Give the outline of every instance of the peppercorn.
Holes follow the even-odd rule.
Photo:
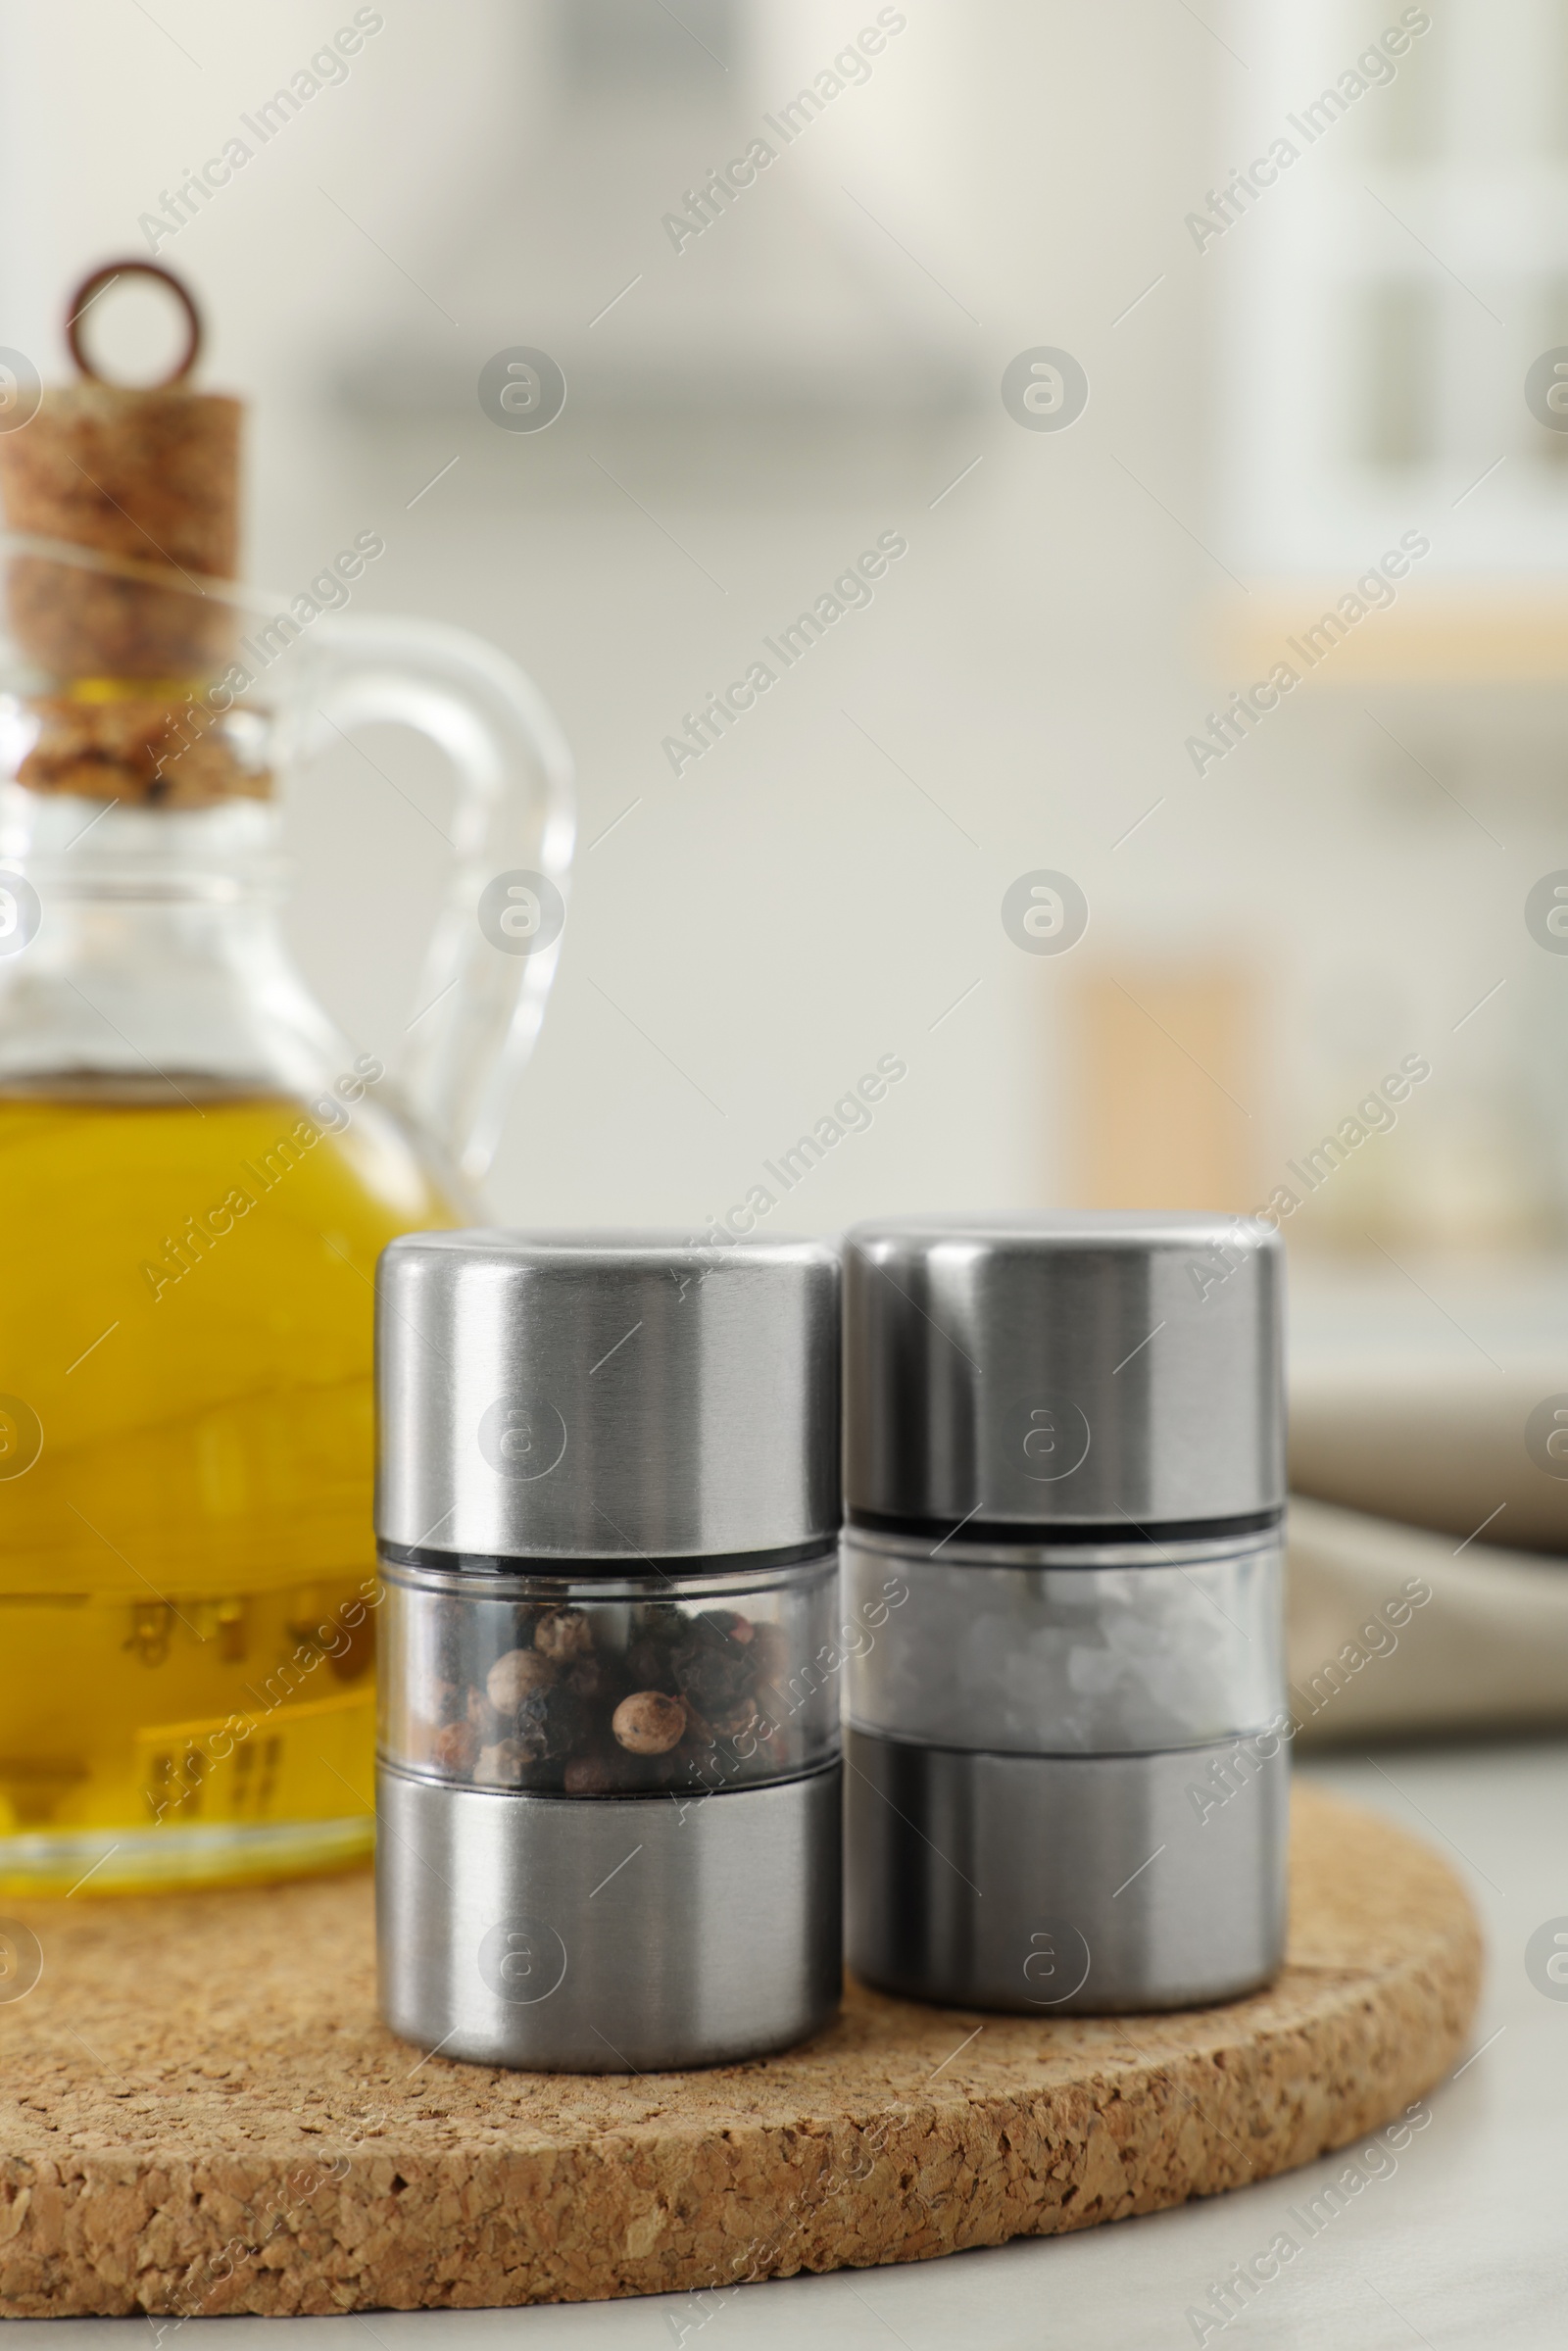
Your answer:
[[[783,1683],[789,1671],[790,1654],[787,1637],[780,1625],[764,1622],[754,1626],[751,1658],[756,1683],[760,1690],[772,1688]]]
[[[564,1790],[568,1794],[597,1795],[612,1792],[616,1783],[611,1763],[598,1756],[575,1757],[565,1765],[564,1780]]]
[[[524,1781],[527,1763],[531,1760],[518,1740],[508,1739],[482,1748],[478,1754],[474,1775],[476,1782],[502,1786],[520,1786]]]
[[[715,1742],[713,1727],[698,1710],[690,1699],[681,1700],[685,1707],[687,1722],[685,1737],[683,1743],[686,1748],[700,1750],[711,1747]]]
[[[561,1661],[583,1657],[593,1649],[593,1634],[589,1618],[580,1608],[566,1607],[547,1612],[539,1619],[534,1630],[534,1648],[548,1658]]]
[[[423,1690],[421,1703],[425,1718],[433,1725],[445,1725],[463,1718],[466,1710],[466,1687],[464,1683],[432,1678]]]
[[[615,1709],[611,1723],[614,1738],[623,1748],[636,1755],[662,1755],[677,1745],[686,1731],[687,1712],[680,1700],[656,1690],[643,1690],[623,1699]]]
[[[567,1688],[536,1688],[525,1694],[515,1712],[515,1741],[531,1761],[563,1761],[584,1743],[587,1714],[581,1700]]]
[[[566,1667],[562,1677],[563,1685],[585,1701],[593,1701],[608,1693],[612,1686],[612,1677],[603,1659],[594,1654],[578,1659]]]
[[[470,1686],[466,1693],[466,1721],[473,1730],[477,1743],[481,1746],[491,1744],[502,1736],[504,1716],[491,1702],[484,1689],[477,1686]]]
[[[724,1609],[703,1611],[700,1621],[710,1626],[728,1640],[744,1645],[752,1641],[758,1629],[752,1620],[737,1611]]]
[[[736,1739],[753,1730],[759,1719],[757,1706],[751,1692],[747,1691],[716,1711],[711,1718],[711,1730],[720,1739]]]
[[[750,1707],[755,1674],[747,1647],[735,1643],[708,1618],[698,1616],[674,1648],[672,1662],[679,1693],[719,1730],[725,1721],[740,1715],[739,1728],[744,1728],[744,1715]]]
[[[429,1741],[429,1758],[438,1768],[466,1776],[473,1767],[478,1748],[478,1740],[473,1728],[466,1719],[436,1727]]]
[[[661,1624],[658,1629],[646,1626],[638,1631],[629,1644],[625,1656],[625,1665],[634,1689],[673,1689],[673,1670],[671,1658],[671,1637],[668,1629]]]
[[[496,1660],[489,1670],[485,1687],[490,1701],[501,1714],[514,1711],[529,1692],[547,1686],[554,1680],[555,1670],[548,1657],[526,1648],[514,1648]]]

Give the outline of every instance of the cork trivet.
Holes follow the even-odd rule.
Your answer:
[[[1270,1991],[1221,2009],[1117,2022],[969,2015],[888,1999],[852,1985],[833,2029],[795,2053],[710,2072],[640,2078],[519,2076],[420,2056],[376,2022],[369,1879],[363,1876],[195,1897],[36,1903],[21,1913],[43,1946],[43,1974],[29,1996],[0,2008],[0,2314],[328,2313],[368,2308],[482,2307],[732,2285],[751,2278],[916,2259],[1151,2211],[1298,2166],[1388,2122],[1445,2075],[1462,2045],[1477,1998],[1481,1945],[1468,1900],[1445,1862],[1390,1825],[1303,1787],[1296,1798],[1290,1959]]]

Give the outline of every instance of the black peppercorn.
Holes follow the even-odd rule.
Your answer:
[[[516,1709],[514,1736],[518,1745],[532,1762],[563,1762],[584,1743],[588,1714],[582,1699],[569,1689],[560,1684],[545,1688],[537,1688],[526,1693]]]
[[[672,1661],[677,1688],[684,1698],[718,1730],[733,1721],[741,1729],[753,1708],[754,1673],[748,1645],[734,1641],[723,1628],[706,1616],[698,1616],[675,1646]]]

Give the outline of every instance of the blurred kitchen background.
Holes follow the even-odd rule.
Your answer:
[[[1568,441],[1526,406],[1526,371],[1568,333],[1568,6],[1557,0],[1324,6],[900,0],[380,0],[345,72],[275,117],[265,146],[243,129],[356,13],[326,0],[222,10],[203,0],[0,3],[0,339],[63,375],[62,295],[90,264],[152,249],[198,290],[211,327],[203,384],[253,400],[251,576],[291,595],[363,529],[386,539],[357,604],[442,617],[488,635],[533,672],[576,750],[583,824],[558,988],[490,1186],[500,1219],[698,1223],[726,1209],[883,1054],[907,1063],[869,1127],[833,1146],[775,1221],[826,1231],[870,1210],[1066,1202],[1255,1206],[1408,1055],[1432,1070],[1285,1225],[1302,1264],[1359,1266],[1393,1295],[1419,1261],[1532,1260],[1561,1244],[1568,1215],[1568,961],[1526,928],[1528,893],[1568,859]],[[391,730],[341,749],[293,789],[294,940],[310,979],[355,1041],[396,1054],[440,880],[450,785],[433,751]],[[887,531],[909,551],[720,742],[674,774],[662,742]],[[1404,533],[1431,551],[1242,742],[1198,771],[1188,743],[1271,664]],[[565,372],[567,405],[548,431],[501,430],[476,396],[485,362],[514,345],[547,351]],[[1039,869],[1070,874],[1089,900],[1088,933],[1065,955],[1021,953],[1001,920],[1008,885]],[[1038,346],[1070,352],[1089,377],[1088,408],[1066,430],[1024,430],[1002,401],[1007,363]],[[235,134],[253,157],[172,232],[145,220]],[[689,191],[761,136],[776,159],[698,234]],[[1226,224],[1216,197],[1283,136],[1299,155]],[[126,292],[100,347],[151,353],[165,322]],[[1345,76],[1367,85],[1300,131],[1289,120]],[[1367,44],[1403,24],[1396,66],[1356,73]]]

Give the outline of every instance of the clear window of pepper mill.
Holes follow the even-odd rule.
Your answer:
[[[385,1760],[414,1772],[467,1787],[587,1796],[667,1791],[699,1794],[788,1778],[829,1762],[837,1752],[840,1697],[833,1667],[838,1563],[832,1555],[754,1573],[571,1577],[435,1571],[382,1559],[386,1592],[381,1612],[380,1742]]]

